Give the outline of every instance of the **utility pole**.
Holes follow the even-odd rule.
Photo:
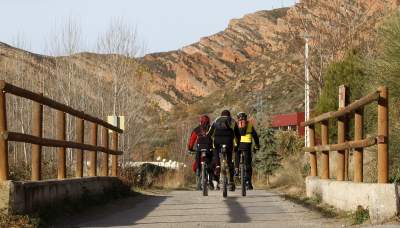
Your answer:
[[[306,34],[304,37],[305,41],[305,84],[305,121],[309,120],[310,116],[310,97],[309,78],[308,58],[309,47],[308,42],[310,37]],[[305,146],[308,147],[309,145],[309,134],[308,130],[309,128],[310,127],[306,126],[305,131]]]

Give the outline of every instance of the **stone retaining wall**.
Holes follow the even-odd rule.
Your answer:
[[[323,180],[316,177],[306,177],[306,192],[308,197],[320,197],[322,201],[339,209],[346,211],[356,211],[358,206],[369,209],[370,220],[374,223],[380,223],[392,218],[399,213],[399,201],[398,186],[394,184],[360,183],[356,183],[347,181]]]
[[[101,197],[105,194],[115,191],[123,191],[128,189],[117,177],[86,177],[84,178],[79,178],[60,180],[28,181],[7,181],[0,184],[0,210],[4,210],[9,213],[31,213],[48,206],[55,205],[69,201],[77,201],[86,196],[96,196]]]

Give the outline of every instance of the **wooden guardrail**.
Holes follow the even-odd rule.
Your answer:
[[[311,176],[317,176],[317,157],[316,152],[321,152],[321,158],[322,162],[321,167],[321,179],[329,179],[329,151],[337,151],[336,172],[336,177],[340,182],[348,178],[348,150],[354,149],[354,182],[363,182],[363,148],[378,144],[378,183],[388,183],[388,142],[389,138],[388,129],[388,89],[385,87],[381,87],[376,91],[352,103],[347,105],[346,94],[348,89],[344,86],[340,86],[339,91],[339,110],[325,113],[310,119],[300,124],[303,126],[308,126],[308,130],[310,139],[309,144],[303,149],[310,154]],[[377,101],[378,105],[378,131],[376,136],[363,139],[364,135],[363,127],[364,115],[364,106]],[[338,144],[329,144],[329,119],[337,119],[338,123]],[[354,140],[349,142],[346,138],[346,132],[348,129],[348,121],[353,113],[354,121]],[[319,122],[321,126],[321,145],[315,146],[315,127]]]
[[[117,176],[118,156],[124,152],[118,150],[118,133],[124,133],[121,129],[110,124],[100,119],[87,114],[82,111],[77,110],[39,94],[26,90],[0,80],[0,177],[0,181],[4,181],[9,179],[8,151],[8,142],[11,141],[28,143],[32,144],[31,158],[32,166],[32,172],[31,181],[41,180],[41,172],[42,146],[53,147],[57,147],[58,179],[66,179],[66,157],[65,148],[73,148],[76,155],[76,164],[75,177],[83,177],[83,166],[84,150],[88,151],[89,155],[89,159],[88,176],[97,176],[97,151],[104,152],[101,163],[101,176],[108,176],[109,156],[111,153],[112,161],[111,176]],[[12,94],[33,101],[32,112],[32,135],[7,131],[6,94]],[[43,126],[43,105],[44,105],[56,110],[56,139],[42,138]],[[76,117],[76,142],[66,140],[66,114]],[[90,135],[90,144],[84,144],[84,121],[90,122],[91,126]],[[102,126],[102,145],[98,147],[97,143],[98,125]],[[112,130],[111,147],[109,147],[109,142],[108,131]]]

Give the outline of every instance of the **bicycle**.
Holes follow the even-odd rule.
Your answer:
[[[228,179],[229,169],[227,159],[227,149],[226,145],[222,145],[222,147],[220,153],[220,165],[221,169],[220,174],[220,182],[222,185],[223,193],[223,197],[225,198],[227,197]]]
[[[208,196],[208,185],[209,179],[207,169],[208,171],[208,165],[209,165],[207,161],[207,152],[210,150],[208,149],[202,149],[200,150],[201,168],[200,166],[201,172],[200,177],[198,180],[196,175],[196,186],[197,186],[202,190],[203,194],[203,196]],[[196,155],[196,152],[194,151],[189,151],[187,152],[191,155]]]

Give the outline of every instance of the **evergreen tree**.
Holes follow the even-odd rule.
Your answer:
[[[390,181],[400,183],[400,155],[399,151],[400,139],[400,123],[399,119],[400,115],[400,69],[400,11],[397,11],[383,23],[379,29],[379,45],[376,58],[372,59],[368,65],[372,67],[371,74],[371,79],[375,79],[373,87],[375,90],[377,86],[383,85],[387,86],[389,90],[389,133],[390,137],[389,144],[389,155]],[[376,119],[372,123],[376,124]]]
[[[331,111],[338,110],[338,93],[340,85],[346,85],[348,88],[347,99],[351,102],[368,94],[368,89],[366,85],[369,81],[369,79],[365,69],[366,68],[363,60],[359,53],[355,51],[350,51],[344,59],[330,64],[324,74],[324,85],[319,98],[314,109],[316,115]],[[337,123],[336,119],[331,119],[329,124],[330,128],[329,132],[331,141],[335,141],[337,137]],[[353,123],[350,122],[348,137],[353,136]]]
[[[280,161],[282,160],[281,156],[277,153],[276,146],[276,141],[275,134],[273,129],[267,129],[262,131],[261,130],[260,141],[261,147],[255,157],[255,165],[257,172],[261,174],[266,176],[268,185],[269,183],[269,177],[274,174],[275,171],[281,166]]]

